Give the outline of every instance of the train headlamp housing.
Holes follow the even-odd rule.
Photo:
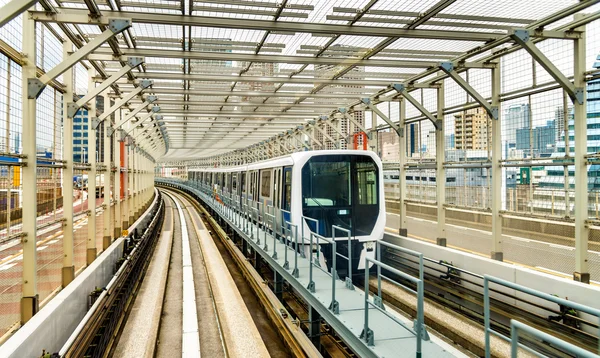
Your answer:
[[[375,242],[373,241],[369,241],[365,243],[365,245],[367,252],[369,252],[373,251],[375,246]]]

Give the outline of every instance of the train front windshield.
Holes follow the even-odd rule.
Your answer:
[[[370,157],[353,155],[324,155],[312,157],[302,168],[302,189],[303,215],[319,220],[319,227],[317,231],[313,224],[308,223],[312,230],[327,237],[332,237],[332,224],[351,230],[352,236],[363,236],[370,235],[376,223],[379,213],[379,200],[378,169],[376,164]],[[343,237],[343,232],[336,232],[336,237]]]

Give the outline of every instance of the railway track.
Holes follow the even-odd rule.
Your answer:
[[[201,220],[206,227],[235,282],[242,295],[243,300],[254,320],[271,357],[299,357],[312,356],[316,353],[306,337],[301,341],[293,331],[302,333],[292,321],[288,319],[289,326],[294,330],[290,331],[283,320],[288,315],[282,313],[281,308],[275,307],[264,290],[269,290],[263,280],[253,268],[248,261],[234,245],[225,231],[209,213],[192,198],[190,198],[187,194],[170,189],[168,193],[181,201],[190,218],[196,215],[199,221]],[[219,316],[225,315],[223,312],[219,312]]]

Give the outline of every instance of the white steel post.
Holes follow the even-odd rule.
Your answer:
[[[39,309],[37,289],[37,253],[36,249],[37,233],[37,183],[36,140],[36,99],[27,97],[28,80],[36,77],[36,42],[35,21],[24,15],[23,20],[23,54],[27,57],[22,69],[22,86],[23,92],[22,96],[23,142],[23,155],[27,157],[23,160],[27,165],[22,168],[23,175],[22,182],[22,193],[23,200],[22,213],[23,237],[22,241],[23,259],[21,313],[21,324],[26,323]]]
[[[69,68],[63,74],[63,81],[65,85],[65,92],[63,95],[63,144],[64,166],[62,179],[63,190],[62,194],[63,198],[63,256],[62,279],[62,287],[66,287],[74,278],[74,244],[73,221],[73,195],[74,191],[73,186],[74,171],[73,150],[73,117],[68,115],[68,107],[73,104],[73,69]],[[72,43],[68,40],[63,43],[63,60],[69,56],[73,49]],[[81,180],[81,185],[83,185],[83,176]],[[83,144],[83,137],[80,139]],[[83,200],[82,196],[79,200]]]
[[[97,131],[94,123],[97,116],[96,109],[96,97],[93,97],[90,103],[90,107],[88,113],[88,162],[90,165],[88,176],[88,220],[86,262],[87,266],[95,260],[97,254],[96,235],[96,180],[97,176],[96,169],[97,156],[96,139],[96,135]],[[95,86],[95,82],[93,78],[97,72],[92,68],[88,70],[89,81],[88,84],[88,91],[94,90]]]
[[[444,120],[444,116],[443,112],[445,99],[444,90],[444,82],[441,81],[440,86],[437,90],[437,119],[438,127],[436,131],[436,183],[437,211],[437,236],[436,241],[439,246],[446,246],[447,240],[445,226],[446,217],[445,212],[445,190],[446,184],[445,179],[446,175],[444,166],[445,156],[445,143]]]
[[[111,215],[113,211],[111,207],[111,149],[110,151],[111,143],[111,138],[108,134],[108,132],[110,121],[110,116],[102,122],[103,128],[103,135],[102,139],[103,143],[104,171],[102,176],[103,178],[103,193],[104,197],[103,204],[104,209],[103,214],[103,250],[106,250],[110,245],[112,241],[111,224],[112,220]],[[104,110],[106,111],[110,106],[110,99],[107,91],[104,94]]]
[[[129,195],[129,174],[128,153],[128,149],[127,142],[124,140],[125,145],[123,147],[123,151],[122,155],[124,159],[123,164],[124,168],[123,175],[123,182],[122,182],[124,194],[121,207],[122,220],[122,229],[127,230],[129,226],[129,208],[130,204]]]
[[[371,116],[372,120],[371,127],[371,143],[370,147],[372,148],[372,151],[379,155],[379,144],[377,126],[377,116],[375,112],[371,110]]]
[[[114,230],[113,237],[117,238],[121,237],[121,206],[120,189],[121,185],[120,178],[121,167],[120,158],[120,143],[119,139],[120,133],[116,128],[113,134],[114,154],[114,165],[115,169],[114,176],[114,191],[113,195],[114,201]],[[121,120],[122,113],[121,109],[116,111],[115,119],[115,123],[119,123]]]
[[[399,106],[399,131],[401,135],[399,137],[399,235],[407,237],[406,193],[407,195],[406,176],[405,168],[406,160],[406,134],[405,127],[406,103],[404,98],[400,97],[398,102]]]
[[[581,32],[581,37],[574,40],[574,85],[575,89],[582,89],[583,95],[582,104],[575,100],[574,103],[574,127],[575,171],[575,202],[574,206],[575,222],[575,265],[574,280],[590,284],[590,279],[588,257],[588,242],[589,228],[586,223],[588,216],[588,169],[585,156],[587,155],[587,115],[586,111],[587,99],[587,95],[585,79],[585,64],[586,52],[585,25],[575,30]],[[564,185],[569,185],[568,180]],[[576,15],[576,19],[581,16]]]
[[[129,214],[130,216],[129,220],[129,224],[132,225],[137,218],[136,213],[137,208],[136,205],[137,198],[136,187],[136,148],[133,142],[130,148],[130,177],[131,197]]]
[[[500,214],[500,210],[502,206],[502,171],[501,162],[502,158],[501,151],[502,145],[501,134],[502,114],[500,100],[501,80],[500,66],[498,62],[492,70],[492,99],[491,106],[497,106],[498,110],[497,119],[491,119],[492,146],[491,161],[491,189],[492,193],[491,197],[492,217],[492,245],[491,258],[496,260],[503,261],[503,248],[502,225],[502,218]]]

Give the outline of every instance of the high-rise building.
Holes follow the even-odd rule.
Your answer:
[[[491,145],[491,136],[488,135],[488,115],[484,108],[480,107],[471,109],[455,114],[455,141],[456,149],[461,150],[487,150]]]
[[[73,118],[73,161],[76,162],[85,163],[89,162],[89,151],[88,132],[90,124],[90,121],[87,109],[81,108]],[[97,160],[102,161],[104,153],[102,149],[103,143],[103,137],[104,131],[103,126],[99,126],[96,132],[96,147],[100,156]],[[96,107],[99,112],[103,112],[104,106],[104,102],[103,97],[96,97]]]
[[[530,108],[529,104],[516,104],[514,105],[510,105],[505,111],[502,120],[503,125],[502,134],[502,138],[510,149],[516,146],[517,138],[517,129],[530,129]]]
[[[525,128],[517,129],[516,134],[516,149],[521,150],[529,157],[538,157],[542,155],[547,155],[555,151],[556,145],[556,136],[555,121],[547,121],[547,125],[533,128],[532,130]],[[532,149],[534,153],[530,153]]]

